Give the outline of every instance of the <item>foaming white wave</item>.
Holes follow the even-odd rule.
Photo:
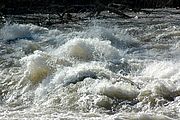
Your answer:
[[[40,45],[34,42],[27,40],[20,40],[17,44],[19,45],[15,45],[17,46],[20,45],[18,46],[22,47],[23,52],[26,54],[31,54],[35,51],[37,50],[41,50],[41,49]]]
[[[98,89],[99,93],[103,94],[111,98],[115,98],[123,100],[132,100],[136,98],[139,93],[139,91],[137,87],[138,86],[136,86],[124,81],[120,81],[120,82],[113,83],[110,81],[103,81],[105,82],[101,82],[98,86]]]
[[[86,104],[80,100],[84,100],[85,103],[85,99],[89,100],[92,98],[94,98],[96,105],[106,107],[110,107],[110,103],[112,102],[110,98],[115,98],[123,100],[132,100],[138,96],[139,91],[136,85],[132,85],[128,80],[121,80],[118,82],[116,82],[116,78],[114,78],[116,75],[107,69],[106,69],[104,64],[96,62],[90,62],[92,63],[88,63],[78,64],[72,67],[68,67],[61,69],[60,69],[54,74],[54,78],[47,82],[43,82],[41,86],[38,88],[37,93],[38,96],[47,96],[44,94],[51,93],[55,90],[59,90],[64,87],[69,88],[73,87],[75,93],[72,95],[84,94],[86,93],[91,95],[78,96],[81,97],[75,102],[79,102],[82,104]],[[78,109],[83,109],[82,107],[83,105]]]
[[[27,39],[25,38],[30,39],[35,39],[37,38],[37,34],[39,34],[48,30],[47,28],[40,27],[35,25],[29,24],[5,24],[0,30],[0,39],[5,40],[24,39],[22,38]]]
[[[25,57],[22,59],[21,60],[22,63],[25,63],[26,67],[26,69],[24,73],[25,77],[29,79],[34,83],[41,81],[43,79],[49,75],[47,74],[50,74],[51,69],[49,65],[48,64],[48,55],[43,53],[44,52],[36,51],[35,54],[33,54],[29,56]]]
[[[110,29],[102,27],[96,26],[92,26],[94,27],[90,27],[86,32],[82,34],[82,38],[97,38],[103,41],[109,41],[112,46],[117,48],[118,49],[126,49],[134,47],[138,47],[139,46],[139,42],[134,38],[128,34],[126,30],[119,30],[119,29],[115,27]]]
[[[180,80],[179,81],[180,73],[179,69],[180,65],[179,62],[167,61],[159,61],[161,62],[156,62],[149,64],[143,72],[143,77],[146,78],[146,79],[144,79],[144,82],[148,82],[147,83],[145,87],[141,89],[141,91],[138,98],[140,99],[138,100],[144,100],[147,102],[152,102],[157,103],[158,100],[162,98],[168,100],[172,100],[176,97],[180,95],[180,90],[178,86],[179,86]],[[146,80],[147,79],[147,81]]]
[[[68,34],[63,34],[62,31],[55,29],[51,29],[49,30],[40,36],[38,37],[42,40],[44,41],[42,42],[46,42],[52,45],[58,45],[56,44],[61,45],[65,43],[67,38],[71,36]]]
[[[9,61],[5,62],[6,58],[13,59],[17,61],[21,58],[22,67],[18,62],[16,66],[9,64],[1,74],[0,96],[3,109],[1,111],[0,118],[5,119],[20,118],[24,119],[28,118],[35,119],[109,119],[142,120],[146,119],[159,120],[170,120],[170,118],[180,118],[179,113],[180,93],[179,50],[180,46],[178,40],[179,32],[174,32],[176,28],[172,29],[167,28],[172,24],[163,25],[157,25],[150,28],[154,18],[148,26],[144,25],[134,24],[134,20],[123,21],[126,25],[119,26],[119,22],[117,23],[118,27],[114,29],[111,25],[113,20],[107,24],[108,28],[95,26],[91,27],[83,28],[79,30],[68,28],[67,31],[55,29],[51,30],[30,24],[19,24],[5,25],[1,30],[1,40],[22,39],[14,44],[2,44],[16,49],[11,54],[16,53],[10,58],[8,53],[5,46],[1,52],[7,56],[0,58],[0,63],[9,63]],[[147,33],[144,41],[136,41],[139,37]],[[133,27],[138,28],[133,30],[130,36],[128,30]],[[30,38],[40,40],[38,41],[29,41]],[[87,26],[87,24],[83,22],[83,26]],[[35,50],[44,50],[43,52]],[[22,52],[21,56],[17,55]],[[122,58],[126,58],[125,62]],[[105,19],[105,24],[108,22]],[[128,22],[132,23],[130,26]],[[123,54],[128,52],[130,54]],[[24,57],[25,54],[29,56]]]
[[[89,38],[85,39],[81,38],[75,38],[69,41],[65,44],[64,45],[59,47],[58,49],[53,52],[53,54],[61,56],[65,56],[79,59],[80,60],[96,60],[100,59],[103,60],[107,60],[120,59],[123,52],[117,49],[112,46],[111,46],[110,42],[106,41],[102,41],[96,38]]]
[[[28,118],[41,120],[48,119],[63,119],[72,120],[76,119],[85,120],[103,120],[101,119],[108,120],[176,120],[161,114],[145,113],[141,113],[137,114],[133,113],[124,113],[124,112],[117,114],[113,115],[109,115],[100,113],[92,112],[94,111],[87,113],[82,113],[62,111],[58,111],[54,112],[54,108],[51,108],[53,107],[47,109],[46,107],[40,107],[42,108],[34,109],[28,109],[21,111],[16,111],[5,113],[6,111],[1,112],[0,115],[6,114],[6,116],[1,117],[4,119],[21,119]],[[42,110],[43,109],[45,110],[41,112],[38,112]]]
[[[81,81],[86,78],[92,78],[97,79],[99,77],[104,77],[109,78],[113,73],[110,71],[104,68],[105,65],[94,62],[90,63],[79,64],[72,67],[68,67],[63,69],[63,72],[60,68],[60,70],[56,72],[56,75],[52,81],[52,82],[57,84],[58,83],[64,83],[62,84],[67,85],[71,83],[75,83]]]
[[[144,113],[142,112],[137,114],[133,113],[123,113],[125,114],[121,113],[114,115],[114,118],[118,120],[120,119],[121,120],[121,119],[126,120],[175,120],[173,119],[172,119],[164,115],[160,114],[146,113]]]
[[[170,100],[170,101],[174,99],[175,95],[175,90],[174,88],[176,87],[172,87],[175,85],[173,83],[162,80],[156,80],[158,81],[154,81],[146,85],[146,87],[141,89],[139,96],[138,94],[138,99],[141,101],[154,104],[162,104],[160,103],[166,100]]]
[[[114,98],[122,100],[133,100],[138,93],[138,89],[134,86],[129,83],[125,80],[121,80],[124,82],[114,83],[111,77],[112,77],[116,76],[108,70],[103,67],[105,65],[94,62],[93,63],[89,63],[79,64],[75,66],[72,67],[68,67],[60,69],[54,74],[55,76],[49,80],[44,80],[38,87],[35,92],[36,93],[35,102],[36,104],[48,107],[57,106],[55,107],[60,106],[59,110],[60,109],[74,111],[88,112],[92,111],[111,110],[111,108],[113,104],[113,100]],[[106,86],[101,85],[106,82]],[[114,89],[112,89],[112,87],[115,83]]]
[[[82,35],[86,34],[85,38],[86,37],[91,38],[97,38],[105,40],[110,40],[117,39],[114,34],[115,30],[102,27],[98,26],[92,26],[94,27],[89,27],[88,30]]]
[[[114,98],[122,100],[132,100],[136,98],[139,92],[139,91],[136,85],[132,85],[128,80],[123,80],[116,81],[115,74],[104,67],[107,66],[103,63],[95,62],[91,62],[89,63],[85,63],[77,64],[71,67],[71,66],[59,68],[53,75],[50,79],[48,78],[41,83],[38,87],[35,92],[36,97],[35,99],[35,103],[45,106],[59,106],[63,109],[74,111],[81,111],[85,112],[94,111],[102,111],[100,110],[106,109],[110,110],[113,104],[113,100]]]
[[[140,95],[139,93],[138,98],[141,102],[142,101],[146,103],[151,103],[151,105],[159,105],[164,104],[168,101],[173,101],[176,97],[180,95],[180,90],[179,85],[180,81],[175,82],[169,81],[171,80],[167,81],[169,80],[157,79],[159,80],[155,80],[148,84],[143,88],[140,91]]]
[[[180,75],[179,66],[180,68],[180,63],[178,61],[172,62],[174,61],[158,61],[160,62],[155,62],[148,65],[142,73],[145,78],[145,76],[147,77],[161,79],[166,79],[177,80]]]
[[[40,82],[45,78],[50,75],[51,75],[51,74],[56,68],[62,66],[60,65],[65,66],[70,66],[71,64],[70,62],[64,59],[59,58],[56,56],[51,55],[45,52],[39,51],[38,50],[33,52],[35,53],[28,56],[24,57],[20,60],[22,65],[26,66],[22,69],[25,69],[24,76],[24,77],[29,79],[30,80],[34,83]]]

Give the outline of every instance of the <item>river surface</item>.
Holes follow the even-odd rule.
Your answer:
[[[92,120],[101,120],[103,119],[112,120],[173,120],[180,119],[180,25],[180,11],[173,9],[161,9],[153,10],[151,14],[139,13],[129,13],[135,18],[129,19],[122,19],[113,14],[85,20],[76,23],[72,22],[68,24],[55,24],[48,26],[33,23],[32,17],[40,18],[45,18],[50,15],[27,15],[29,20],[18,20],[16,16],[9,16],[7,21],[1,24],[0,33],[0,119],[43,119],[83,120],[87,119]]]

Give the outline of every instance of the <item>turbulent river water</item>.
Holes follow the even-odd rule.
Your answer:
[[[154,10],[151,14],[137,13],[131,15],[137,17],[130,19],[122,19],[115,15],[104,18],[100,17],[96,19],[91,19],[75,23],[63,24],[55,24],[48,27],[44,27],[30,23],[7,22],[1,25],[0,32],[0,119],[63,119],[68,120],[81,119],[134,120],[167,120],[180,119],[180,40],[180,14],[177,14],[177,10]]]

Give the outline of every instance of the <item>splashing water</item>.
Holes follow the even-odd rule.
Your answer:
[[[180,29],[177,18],[172,19],[168,17],[164,19],[158,18],[145,18],[141,13],[142,17],[137,17],[140,19],[120,20],[111,18],[95,20],[91,20],[83,22],[80,30],[72,27],[68,27],[64,26],[64,29],[60,29],[59,26],[46,28],[30,24],[5,24],[0,30],[0,105],[0,118],[3,119],[94,119],[118,119],[133,120],[140,119],[165,120],[180,119],[179,103],[180,103],[180,79],[179,43]],[[150,22],[147,24],[147,19]]]

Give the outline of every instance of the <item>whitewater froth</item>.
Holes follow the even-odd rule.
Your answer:
[[[34,39],[38,38],[36,36],[36,34],[40,34],[47,31],[48,29],[41,27],[35,26],[37,25],[30,24],[24,25],[26,24],[11,24],[7,23],[4,27],[1,28],[0,33],[0,37],[1,35],[0,39],[3,40],[8,40],[23,39]]]
[[[51,119],[56,118],[98,119],[164,119],[179,118],[179,97],[180,93],[179,82],[179,43],[177,39],[179,34],[177,25],[176,28],[168,27],[171,24],[161,24],[149,26],[145,26],[145,29],[140,26],[119,26],[117,22],[117,27],[108,26],[103,28],[104,25],[82,28],[82,31],[70,28],[66,31],[62,31],[62,29],[47,28],[29,24],[5,24],[0,31],[0,38],[3,45],[7,44],[7,47],[2,47],[0,61],[4,66],[0,70],[0,78],[1,82],[0,89],[1,101],[3,109],[1,114],[1,118],[5,118],[4,114],[8,115],[10,119],[13,114],[17,119],[20,113],[24,118],[29,117],[35,118],[36,114],[40,117],[41,116]],[[146,36],[146,33],[142,34],[142,29],[149,32],[150,36]],[[3,41],[13,40],[16,42],[8,43]],[[5,51],[5,49],[12,47],[13,50]],[[144,37],[154,37],[144,40]],[[12,64],[5,65],[10,60]],[[169,39],[167,44],[164,38]],[[129,33],[135,30],[134,34]],[[166,31],[165,36],[162,31]],[[170,42],[172,38],[175,42]],[[159,43],[161,39],[164,43]],[[154,32],[157,37],[153,36]],[[6,110],[10,113],[5,113]]]

